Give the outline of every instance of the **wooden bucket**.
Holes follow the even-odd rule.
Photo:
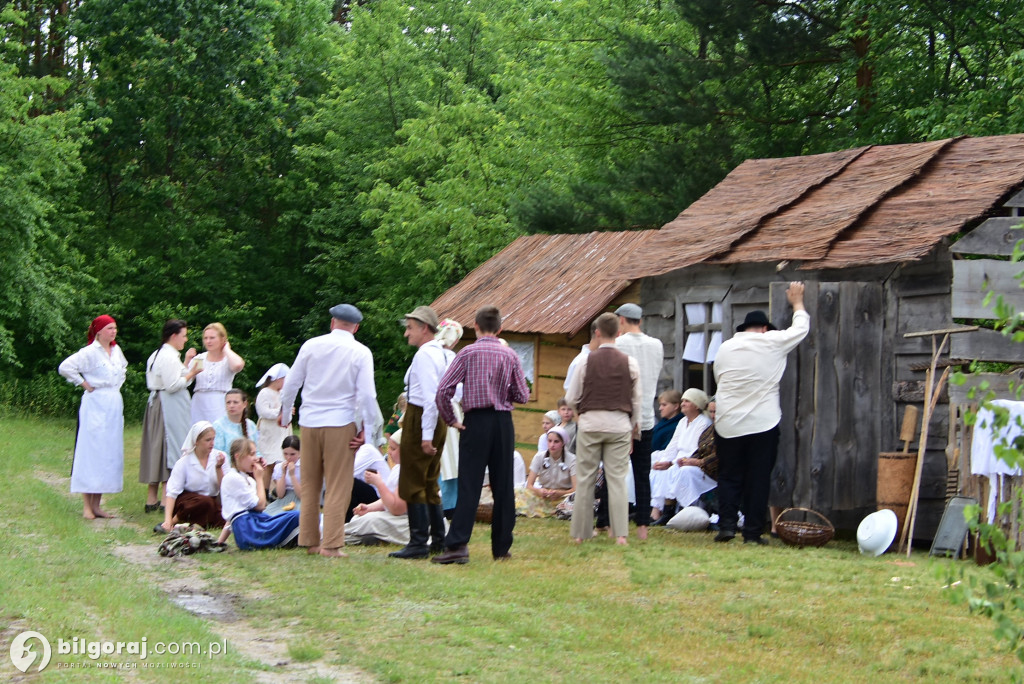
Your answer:
[[[876,492],[877,510],[888,509],[893,510],[897,517],[898,523],[896,539],[900,538],[905,523],[916,470],[917,453],[889,452],[881,452],[879,456]]]

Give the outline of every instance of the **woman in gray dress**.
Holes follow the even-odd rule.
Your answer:
[[[166,482],[174,464],[180,456],[182,446],[191,426],[190,396],[187,387],[202,368],[186,368],[197,352],[193,347],[185,353],[185,364],[181,362],[180,354],[187,341],[187,324],[182,320],[172,319],[165,323],[162,335],[163,345],[148,358],[146,366],[146,381],[150,394],[145,414],[141,447],[139,481],[148,485],[145,513],[160,510],[159,485]]]

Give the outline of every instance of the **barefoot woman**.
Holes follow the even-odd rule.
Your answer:
[[[71,479],[71,491],[83,494],[83,517],[89,519],[111,517],[100,508],[101,494],[121,492],[123,487],[123,406],[120,388],[125,381],[127,362],[121,350],[116,344],[117,324],[111,316],[102,315],[93,320],[88,333],[88,345],[70,356],[60,364],[58,372],[70,382],[83,388],[84,392],[80,408]]]

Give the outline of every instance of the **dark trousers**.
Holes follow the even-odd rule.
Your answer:
[[[424,453],[422,446],[422,407],[408,403],[403,420],[403,426],[401,442],[401,461],[402,467],[399,475],[398,496],[408,504],[421,503],[436,505],[441,503],[438,480],[439,481],[441,457],[447,432],[446,424],[438,417],[434,430],[432,443],[436,450],[433,456]]]
[[[492,555],[499,558],[508,552],[513,542],[513,530],[515,523],[514,473],[513,469],[514,431],[511,412],[487,408],[468,411],[463,422],[466,427],[460,437],[457,503],[445,541],[445,546],[450,549],[468,544],[473,530],[483,482],[485,468],[489,469],[489,478],[494,502],[492,524]]]
[[[632,440],[632,450],[630,457],[635,489],[635,507],[634,518],[637,526],[650,526],[651,497],[650,480],[652,430],[646,430],[641,432],[640,440]],[[597,526],[603,528],[609,525],[606,481],[602,479],[597,495],[600,500],[597,513],[596,522]]]
[[[719,460],[718,483],[719,511],[720,517],[719,526],[721,530],[735,532],[740,509],[745,515],[743,538],[748,539],[759,538],[765,527],[770,485],[770,477],[777,455],[779,436],[779,430],[777,426],[767,431],[733,438],[724,438],[716,432],[715,437],[716,450]]]

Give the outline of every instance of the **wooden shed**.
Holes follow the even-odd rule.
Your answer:
[[[506,338],[533,346],[536,378],[530,405],[517,416],[517,437],[524,451],[538,437],[539,415],[558,399],[567,366],[586,339],[587,323],[619,301],[640,301],[645,310],[644,331],[663,340],[667,359],[660,388],[699,386],[713,393],[712,361],[718,345],[750,309],[765,309],[779,327],[790,323],[784,291],[789,280],[804,280],[812,333],[791,357],[782,388],[783,423],[773,505],[809,507],[828,515],[839,528],[851,529],[875,507],[878,453],[897,450],[899,421],[907,404],[922,404],[925,369],[933,351],[930,337],[904,337],[909,333],[949,328],[992,315],[983,304],[982,282],[994,287],[1024,311],[1024,298],[1013,277],[1019,269],[1007,262],[1024,201],[1024,134],[983,138],[960,138],[915,144],[865,147],[797,158],[748,160],[659,231],[522,237],[433,303],[439,312],[469,322],[478,304],[496,303],[506,315]],[[944,395],[930,425],[916,538],[931,539],[947,496],[947,472],[957,447],[963,447],[963,419]],[[953,358],[1017,362],[1022,352],[995,331],[983,330],[953,336]],[[963,477],[953,488],[972,486]]]
[[[589,324],[597,315],[624,302],[639,302],[639,283],[611,276],[657,231],[632,231],[561,235],[537,235],[520,237],[431,304],[439,315],[457,320],[465,327],[464,343],[474,339],[472,324],[476,310],[483,305],[496,305],[503,314],[503,338],[519,353],[531,388],[530,401],[513,413],[518,448],[528,463],[536,451],[543,413],[556,408],[558,399],[562,397],[567,367],[589,340]]]
[[[1024,134],[983,138],[961,138],[916,144],[866,147],[805,157],[746,161],[648,241],[618,276],[640,281],[648,333],[662,337],[676,386],[708,384],[709,360],[685,360],[683,350],[700,333],[708,347],[715,331],[727,339],[748,310],[763,308],[780,328],[790,323],[784,292],[788,280],[805,280],[812,330],[807,340],[792,354],[781,392],[784,415],[773,505],[812,507],[848,530],[874,508],[878,453],[897,450],[899,421],[906,405],[922,403],[924,368],[932,355],[931,337],[904,337],[908,333],[951,328],[965,321],[993,317],[982,303],[984,282],[1024,309],[1024,299],[1013,277],[1021,267],[1005,261],[1024,198]],[[947,458],[960,443],[957,414],[951,419],[946,396],[930,424],[916,537],[932,538],[947,494]],[[1020,361],[1022,352],[995,331],[983,330],[952,336],[952,357],[993,361]]]

